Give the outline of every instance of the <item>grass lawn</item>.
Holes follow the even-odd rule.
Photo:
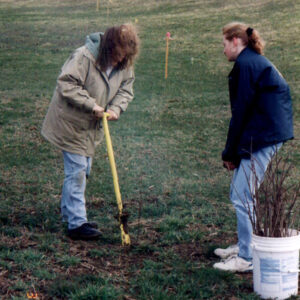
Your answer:
[[[146,0],[100,0],[100,10],[96,12],[96,0],[1,0],[0,5],[0,64],[1,68],[0,93],[0,279],[0,299],[27,299],[27,292],[42,299],[122,299],[126,300],[143,299],[260,299],[253,293],[252,274],[230,274],[214,270],[211,265],[218,260],[212,253],[216,246],[226,246],[236,241],[235,215],[228,198],[231,174],[222,167],[220,156],[225,143],[230,114],[227,84],[227,75],[232,67],[223,54],[221,27],[232,20],[243,21],[258,29],[267,42],[266,55],[280,70],[290,85],[293,101],[296,139],[285,146],[283,152],[291,154],[290,160],[294,164],[293,177],[300,178],[300,2],[293,0]],[[133,22],[138,26],[142,43],[141,53],[136,65],[135,99],[118,122],[110,123],[110,127],[123,202],[130,214],[129,222],[132,245],[131,250],[121,247],[120,231],[116,220],[117,208],[105,144],[98,148],[86,193],[89,219],[99,223],[104,238],[97,242],[72,241],[65,235],[66,229],[60,219],[60,198],[63,175],[62,154],[41,137],[40,132],[42,122],[48,107],[60,68],[71,52],[83,44],[88,33],[105,30],[109,25]],[[166,31],[171,33],[168,80],[164,80],[165,40]]]

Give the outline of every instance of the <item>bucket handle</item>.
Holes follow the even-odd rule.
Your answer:
[[[275,273],[287,274],[292,273],[296,273],[300,272],[300,271],[299,269],[295,269],[285,270],[287,271],[278,269],[273,269],[273,271],[277,272]]]
[[[251,245],[253,249],[264,252],[268,252],[270,251],[266,251],[266,249],[259,247],[257,244],[253,243]],[[298,250],[299,250],[299,247],[298,246],[293,249],[286,249],[286,251],[291,252]],[[272,252],[281,252],[284,250],[280,249],[272,249]]]
[[[280,273],[296,273],[300,272],[300,270],[298,269],[293,269],[285,271],[280,271]]]

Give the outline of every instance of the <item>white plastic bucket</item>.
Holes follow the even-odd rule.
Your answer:
[[[295,230],[291,230],[291,236],[289,237],[275,238],[258,236],[253,234],[252,238],[253,260],[253,273],[254,291],[264,299],[270,298],[273,299],[286,299],[293,295],[297,295],[298,291],[299,256],[300,242],[300,233]]]

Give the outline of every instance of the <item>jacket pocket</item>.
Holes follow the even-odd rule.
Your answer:
[[[57,123],[63,143],[67,148],[75,150],[78,149],[87,150],[87,141],[89,134],[91,130],[92,122],[84,116],[82,112],[81,113],[70,111],[65,111],[61,108],[59,108],[59,111]]]
[[[67,111],[66,112],[63,108],[59,108],[60,112],[59,114],[61,119],[74,125],[77,129],[86,130],[90,129],[92,125],[93,121],[92,116],[91,116],[88,114],[81,111],[75,109],[71,109]]]
[[[80,124],[69,122],[68,120],[64,120],[60,125],[62,127],[62,131],[61,133],[63,142],[66,147],[74,150],[79,149],[81,149],[86,150],[87,148],[87,142],[86,142],[88,134],[88,130],[84,129]]]

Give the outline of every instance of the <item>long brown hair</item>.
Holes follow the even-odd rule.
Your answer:
[[[137,56],[139,51],[140,41],[138,37],[136,28],[131,24],[124,24],[120,26],[114,26],[107,29],[104,34],[101,38],[101,40],[97,62],[100,67],[102,71],[106,71],[109,66],[114,62],[118,62],[116,69],[122,70],[127,68],[133,65],[134,61]]]
[[[260,54],[263,54],[263,51],[265,44],[264,40],[261,38],[259,32],[256,30],[243,23],[235,22],[233,22],[228,24],[223,27],[223,34],[227,40],[231,41],[234,37],[239,38],[243,41],[243,44],[251,48]]]

